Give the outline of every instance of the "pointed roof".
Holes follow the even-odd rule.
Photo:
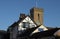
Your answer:
[[[22,22],[25,18],[29,17],[34,23],[34,24],[38,25],[34,22],[34,19],[33,21],[29,15],[27,15],[24,19],[20,20],[20,19],[16,22],[18,23]]]
[[[31,34],[31,37],[37,37],[35,38],[42,37],[54,36],[54,33],[58,30],[60,29],[60,28],[56,28],[49,30],[36,33],[35,32],[32,36]]]
[[[45,26],[41,25],[39,25],[39,27],[34,30],[31,34],[33,34],[39,32],[48,30]],[[41,29],[42,29],[42,30],[41,31]]]

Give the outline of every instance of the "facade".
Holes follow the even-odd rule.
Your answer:
[[[5,32],[3,33],[2,34],[3,30],[0,34],[0,39],[5,39],[3,38],[10,39],[60,39],[60,28],[49,28],[43,25],[43,9],[42,8],[38,8],[34,7],[35,8],[30,9],[30,15],[27,16],[27,15],[21,13],[18,21],[13,23],[11,26],[9,26],[6,33]]]
[[[22,21],[18,23],[18,29],[19,31],[24,30],[28,28],[36,27],[37,26],[34,22],[34,20],[33,22],[29,16],[26,16]]]
[[[34,22],[34,20],[33,22],[29,16],[26,16],[23,20],[23,17],[21,21],[20,18],[18,21],[14,23],[10,26],[9,27],[7,31],[9,35],[9,38],[12,39],[17,39],[17,36],[20,34],[24,33],[27,29],[35,27],[37,27],[37,26]]]
[[[45,39],[48,39],[51,38],[51,39],[55,39],[55,36],[53,35],[55,33],[52,28],[52,30],[51,29],[49,30],[47,27],[44,26],[43,24],[43,9],[40,9],[40,8],[35,8],[35,7],[34,8],[30,9],[30,15],[27,16],[27,15],[24,14],[20,14],[19,20],[11,25],[11,26],[10,25],[7,31],[9,33],[9,36],[10,38],[9,39],[25,39],[25,38],[28,39],[29,38],[29,39],[33,39],[34,38],[34,39],[37,39],[37,38],[44,39],[45,38]],[[51,32],[51,34],[49,32]],[[52,32],[54,32],[52,33]],[[51,31],[50,30],[51,30]],[[49,34],[49,35],[48,34]]]
[[[33,8],[30,10],[30,15],[27,16],[27,15],[23,14],[22,13],[20,14],[19,20],[11,25],[11,26],[10,25],[7,31],[10,34],[9,36],[10,36],[10,39],[16,39],[17,38],[17,35],[18,37],[23,33],[26,32],[29,33],[26,31],[27,29],[34,28],[34,27],[38,27],[31,32],[29,31],[30,33],[29,35],[33,34],[33,33],[36,33],[36,32],[41,32],[42,29],[44,32],[45,30],[49,30],[45,26],[43,26],[43,9],[39,9],[39,8]],[[38,30],[38,31],[37,31]],[[19,35],[19,36],[18,36]]]
[[[18,25],[16,21],[15,23],[14,23],[10,26],[9,27],[7,30],[7,38],[10,39],[17,39],[18,27]]]
[[[30,15],[33,20],[34,20],[37,25],[43,25],[43,9],[42,8],[38,8],[34,7],[35,8],[30,9]]]

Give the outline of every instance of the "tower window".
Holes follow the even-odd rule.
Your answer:
[[[38,21],[40,18],[40,14],[38,14]]]
[[[39,18],[39,13],[38,16]]]

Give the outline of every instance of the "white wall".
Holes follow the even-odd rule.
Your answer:
[[[36,27],[36,23],[35,25],[34,22],[30,19],[31,18],[27,16],[24,20],[19,23],[18,31],[19,30],[25,30],[26,28],[21,27],[23,26],[23,22],[29,22],[30,24],[29,23],[30,28],[35,27]]]

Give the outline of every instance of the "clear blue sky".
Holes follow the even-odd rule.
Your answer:
[[[28,14],[30,9],[35,6],[35,0],[0,0],[0,30],[5,30],[12,24],[19,19],[20,12],[21,13],[23,13]],[[44,25],[50,27],[60,27],[60,0],[38,0],[37,3],[38,1],[37,6],[37,7],[45,9],[44,10]]]

